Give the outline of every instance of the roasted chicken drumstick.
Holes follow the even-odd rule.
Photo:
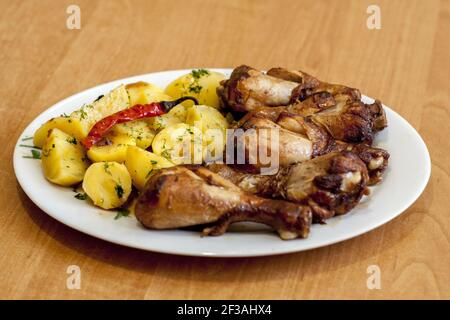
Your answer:
[[[266,224],[276,230],[282,239],[304,238],[308,236],[312,216],[311,209],[307,206],[300,205],[281,200],[266,199],[245,192],[231,182],[210,171],[203,167],[192,166],[190,171],[189,167],[179,166],[160,170],[148,182],[145,189],[138,198],[135,211],[137,219],[146,227],[154,229],[168,229],[207,224],[213,225],[203,230],[205,235],[222,235],[231,223],[242,221],[251,221]]]
[[[381,103],[377,101],[372,104],[365,104],[360,100],[361,96],[358,90],[340,85],[330,84],[321,81],[300,71],[290,71],[279,68],[269,70],[266,74],[247,66],[240,66],[234,70],[229,80],[223,81],[218,89],[218,93],[224,106],[229,107],[236,111],[249,111],[244,118],[248,119],[254,116],[267,117],[283,126],[282,123],[309,122],[326,129],[333,139],[353,143],[371,143],[375,133],[387,126],[386,119]]]
[[[319,157],[287,167],[281,168],[276,175],[261,175],[247,173],[223,164],[208,164],[208,169],[231,181],[245,191],[265,197],[279,198],[310,206],[313,211],[313,220],[320,223],[333,216],[347,213],[357,204],[363,195],[368,193],[367,185],[369,181],[369,177],[365,163],[355,154],[351,152],[344,151],[329,153]]]

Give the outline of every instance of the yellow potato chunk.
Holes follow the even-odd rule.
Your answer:
[[[202,130],[203,157],[204,162],[211,162],[217,160],[222,159],[226,141],[226,130],[229,125],[226,119],[217,109],[203,105],[196,105],[188,108],[186,116],[186,123],[194,126]]]
[[[73,118],[66,116],[61,116],[59,117],[53,118],[45,123],[35,132],[33,141],[35,146],[42,148],[46,140],[50,130],[56,128],[74,137],[78,140],[82,140],[88,133],[79,119]]]
[[[83,133],[85,133],[84,137],[88,134],[93,125],[102,119],[110,115],[125,109],[129,107],[130,103],[127,91],[124,85],[121,85],[104,96],[90,104],[85,105],[78,110],[74,111],[70,116],[70,118],[78,119],[81,123],[83,127]]]
[[[138,190],[143,190],[144,187],[149,178],[160,169],[168,167],[174,166],[174,164],[168,160],[163,157],[158,155],[136,147],[130,146],[127,151],[127,155],[126,157],[125,164],[131,176],[133,183]]]
[[[220,81],[224,80],[225,76],[220,73],[203,69],[191,70],[193,71],[176,79],[167,86],[165,90],[165,93],[177,99],[184,96],[192,96],[198,99],[200,104],[207,105],[216,108],[220,108],[219,99],[216,92],[217,87],[220,85]],[[193,104],[191,101],[186,101],[182,104],[189,106]]]
[[[136,83],[126,84],[126,89],[130,98],[130,105],[133,106],[137,104],[147,104],[152,102],[169,100],[173,100],[172,98],[164,93],[164,90],[152,84],[145,82],[141,81]]]
[[[42,148],[42,166],[44,175],[49,181],[62,186],[70,186],[78,183],[82,181],[88,164],[85,154],[84,148],[82,147],[77,139],[67,134],[56,128],[54,128],[49,131],[48,137]]]
[[[181,123],[183,122],[179,117],[175,115],[170,113],[170,110],[169,113],[165,114],[161,116],[149,118],[148,121],[149,125],[151,129],[157,132],[172,125]]]
[[[155,154],[160,155],[165,158],[176,164],[182,164],[180,163],[189,164],[194,163],[198,164],[202,162],[202,134],[201,130],[193,126],[183,123],[179,123],[167,127],[159,132],[155,137],[152,143],[152,149]]]
[[[160,88],[152,84],[144,82],[135,82],[137,83],[128,84],[126,88],[130,97],[131,105],[142,104],[147,104],[152,102],[165,101],[171,101],[175,99],[168,95]],[[182,104],[171,109],[168,114],[157,117],[152,117],[144,120],[149,124],[150,128],[155,131],[159,131],[171,125],[184,122],[186,115],[186,108]]]
[[[125,134],[118,134],[111,132],[104,137],[97,145],[95,145],[88,150],[87,155],[90,160],[94,162],[110,161],[121,162],[125,162],[126,154],[128,146],[135,146],[136,142],[133,137]]]
[[[130,175],[125,165],[115,162],[99,162],[91,165],[86,171],[82,186],[85,192],[93,202],[95,205],[104,209],[110,209],[119,207],[127,201],[132,189],[132,184]]]
[[[205,133],[208,129],[220,129],[225,130],[229,126],[228,122],[224,116],[216,109],[205,105],[194,105],[196,106],[189,107],[186,113],[186,118],[185,122],[188,124],[193,125],[199,128]]]
[[[179,104],[171,109],[168,113],[168,114],[177,118],[181,122],[185,122],[187,114],[188,107],[182,104]]]
[[[112,129],[113,132],[123,135],[127,135],[131,137],[136,141],[136,145],[141,148],[145,149],[152,145],[151,144],[156,133],[151,129],[146,121],[142,120],[134,120],[136,121],[128,122],[124,123],[115,125]]]
[[[187,107],[182,104],[179,104],[171,109],[168,113],[161,116],[148,118],[147,121],[152,129],[157,132],[171,125],[185,122],[186,118],[187,111]],[[174,99],[170,98],[169,101]]]

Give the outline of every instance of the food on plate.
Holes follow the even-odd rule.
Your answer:
[[[222,235],[231,223],[243,221],[252,221],[266,224],[276,230],[282,239],[306,238],[309,233],[311,218],[311,211],[309,207],[298,205],[281,200],[274,200],[260,197],[247,193],[229,181],[200,166],[191,170],[183,165],[164,169],[152,176],[138,200],[135,209],[136,218],[145,226],[154,229],[170,229],[196,225],[213,224],[202,231],[206,235]]]
[[[88,165],[84,148],[81,145],[77,139],[67,134],[56,128],[54,128],[49,131],[47,139],[42,148],[42,166],[44,175],[49,181],[62,186],[71,186],[82,181]]]
[[[128,84],[125,87],[129,97],[130,107],[139,104],[147,104],[153,102],[168,100],[174,100],[165,94],[163,89],[158,87],[152,84],[146,82],[140,81],[139,82]]]
[[[83,126],[84,130],[84,137],[86,137],[91,129],[96,123],[104,118],[117,112],[128,108],[130,105],[129,97],[124,85],[121,85],[105,95],[99,98],[90,104],[85,105],[70,114],[70,118],[73,118],[79,120]]]
[[[219,85],[220,81],[224,80],[225,76],[221,73],[204,69],[191,70],[193,71],[176,79],[168,85],[165,91],[168,95],[174,98],[178,98],[184,96],[192,96],[198,99],[200,104],[216,108],[219,108],[219,101],[216,90]],[[188,103],[184,105],[192,105],[192,103]]]
[[[83,189],[95,205],[105,209],[117,208],[124,204],[127,200],[132,190],[132,183],[130,175],[125,165],[115,162],[98,162],[91,165],[86,171],[82,186]]]
[[[135,105],[127,109],[121,110],[105,117],[94,124],[91,128],[87,136],[82,143],[88,149],[92,147],[96,143],[101,140],[104,135],[117,124],[133,121],[140,119],[154,117],[165,114],[172,108],[183,101],[190,100],[197,102],[195,98],[191,97],[183,97],[173,101],[166,101],[154,102],[142,105],[140,104]]]
[[[133,146],[127,148],[125,164],[131,176],[133,184],[138,190],[143,190],[146,183],[151,176],[163,168],[170,167],[174,166],[174,164],[165,158],[156,154]]]
[[[224,116],[216,109],[206,105],[195,105],[188,108],[186,114],[186,123],[196,126],[203,131],[201,132],[205,132],[209,129],[220,129],[225,130],[229,126],[228,122]]]
[[[203,155],[203,159],[206,163],[222,157],[226,142],[226,130],[229,126],[229,124],[225,117],[216,109],[205,105],[195,105],[188,108],[185,122],[196,127],[201,130],[202,134]]]
[[[147,124],[148,122],[150,128],[155,131],[158,132],[163,129],[171,125],[185,122],[186,118],[187,107],[182,104],[179,104],[171,109],[169,112],[160,116],[154,117],[147,119]]]
[[[167,127],[159,132],[155,137],[152,144],[152,149],[155,154],[162,156],[176,164],[189,163],[196,163],[201,164],[203,157],[203,152],[202,135],[201,130],[194,126],[184,123],[179,123]]]
[[[64,186],[73,186],[80,183],[94,205],[106,209],[133,207],[137,219],[146,227],[152,229],[169,229],[201,225],[204,235],[222,235],[231,223],[243,221],[259,222],[272,227],[282,239],[306,238],[312,223],[325,223],[329,218],[347,213],[354,208],[369,191],[369,187],[380,183],[388,165],[389,152],[373,145],[375,135],[388,126],[382,102],[363,103],[358,89],[325,82],[301,71],[273,68],[265,72],[244,65],[235,68],[228,79],[218,72],[202,69],[194,70],[174,80],[164,90],[148,82],[138,82],[119,87],[67,116],[61,116],[48,121],[35,132],[34,145],[42,148],[42,164],[45,177],[51,182]],[[276,159],[275,171],[268,172],[266,159]]]
[[[210,164],[207,168],[240,187],[244,191],[266,197],[280,198],[297,203],[311,206],[314,222],[321,223],[334,216],[344,214],[352,209],[368,191],[367,187],[369,178],[366,166],[358,156],[351,152],[343,151],[341,152],[334,152],[309,160],[284,167],[275,175],[259,175],[240,171],[223,164]]]
[[[110,132],[98,143],[90,148],[87,152],[88,158],[93,162],[102,162],[107,161],[124,162],[126,157],[128,146],[136,146],[136,140],[132,136],[125,134],[118,134],[114,132]]]
[[[117,134],[122,134],[127,135],[135,140],[137,146],[143,149],[148,148],[151,144],[156,133],[149,126],[145,120],[136,120],[130,122],[118,124],[113,127],[111,131]]]
[[[51,119],[45,123],[35,132],[34,139],[34,145],[41,148],[44,144],[49,131],[54,128],[57,128],[71,135],[81,142],[88,134],[92,126],[98,121],[111,114],[129,107],[129,98],[125,86],[119,86],[106,95],[99,98],[90,104],[84,105],[79,109],[73,112],[69,115],[65,115]]]
[[[68,116],[61,116],[59,117],[53,118],[45,123],[35,132],[33,140],[34,146],[41,148],[43,147],[47,139],[50,130],[55,128],[60,130],[66,133],[80,141],[87,135],[87,133],[84,128],[84,127],[79,119],[72,118]]]

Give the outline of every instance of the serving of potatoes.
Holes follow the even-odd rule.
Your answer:
[[[80,184],[85,193],[94,205],[104,209],[120,208],[134,201],[129,196],[142,191],[150,178],[161,169],[181,164],[192,163],[201,164],[223,154],[225,147],[225,131],[229,126],[229,120],[218,110],[219,102],[216,92],[219,82],[225,78],[223,74],[203,69],[197,69],[176,79],[163,89],[147,82],[138,82],[120,86],[70,114],[50,119],[36,131],[33,140],[35,146],[42,149],[42,167],[45,178],[56,185],[76,187]],[[160,101],[171,101],[184,96],[192,96],[197,98],[202,105],[194,105],[187,101],[174,107],[167,113],[157,117],[153,117],[116,124],[97,143],[87,150],[81,142],[86,138],[94,125],[103,118],[138,104],[143,105]]]

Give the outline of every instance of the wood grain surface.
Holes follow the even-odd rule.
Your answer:
[[[176,298],[252,299],[379,298],[450,298],[450,178],[449,173],[450,123],[450,0],[343,1],[339,0],[283,1],[209,1],[205,0],[145,1],[72,0],[68,1],[18,0],[0,0],[0,70],[2,83],[0,87],[0,169],[0,298],[99,298],[153,299]],[[402,215],[382,227],[354,239],[312,251],[279,256],[243,259],[209,259],[164,255],[127,248],[102,241],[73,230],[49,217],[30,201],[17,183],[12,167],[12,154],[16,139],[30,121],[54,103],[68,96],[101,83],[128,76],[163,70],[197,67],[232,67],[245,63],[261,69],[277,66],[304,70],[326,80],[360,88],[363,93],[378,98],[398,112],[416,128],[427,143],[432,159],[432,176],[427,188],[417,202]],[[81,30],[66,29],[67,6],[74,3],[81,8]],[[381,30],[370,30],[366,27],[367,7],[376,3],[381,9]],[[70,264],[81,267],[81,290],[66,289],[67,268]],[[369,290],[366,285],[368,265],[379,265],[381,272],[381,289]]]

